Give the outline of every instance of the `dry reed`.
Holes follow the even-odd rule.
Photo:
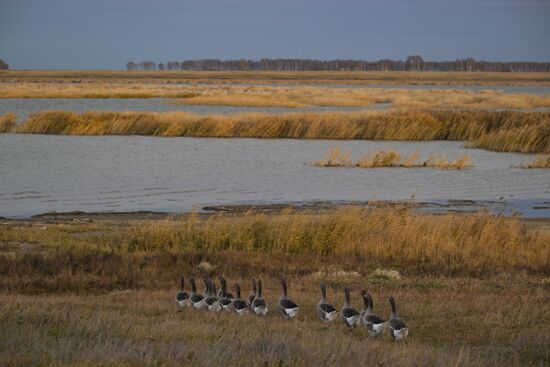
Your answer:
[[[0,133],[6,133],[11,132],[15,129],[16,125],[17,118],[16,114],[12,113],[13,112],[9,112],[3,115],[0,115]]]
[[[83,135],[145,135],[168,136],[273,138],[322,139],[433,140],[467,140],[475,147],[499,151],[514,151],[530,153],[550,153],[550,112],[505,112],[439,110],[423,111],[401,110],[373,112],[293,113],[273,115],[263,114],[214,115],[208,116],[177,112],[155,113],[131,112],[88,112],[80,114],[62,111],[50,111],[33,114],[16,129],[18,133],[28,133]]]
[[[539,155],[535,157],[533,161],[526,163],[520,164],[519,167],[522,168],[550,168],[550,156],[540,155]]]
[[[366,154],[356,161],[351,160],[351,151],[342,153],[339,147],[330,146],[322,160],[310,163],[317,167],[346,167],[369,168],[395,167],[408,168],[422,167],[427,168],[452,169],[462,169],[472,167],[472,160],[470,156],[466,154],[460,158],[450,162],[447,158],[430,154],[426,160],[421,161],[418,151],[406,157],[402,157],[400,153],[394,150],[385,151],[381,150],[370,154]]]

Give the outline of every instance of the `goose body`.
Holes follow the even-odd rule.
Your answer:
[[[192,289],[192,291],[189,297],[190,301],[192,305],[195,309],[203,309],[207,306],[206,305],[204,301],[204,296],[199,293],[197,293],[195,280],[192,278],[190,278],[191,285]]]
[[[189,295],[185,290],[184,276],[180,274],[180,290],[176,293],[175,300],[176,306],[180,309],[186,307],[190,305]]]
[[[388,321],[383,319],[373,312],[373,301],[371,296],[366,291],[362,291],[362,295],[364,303],[364,311],[361,312],[361,320],[364,326],[367,330],[370,336],[376,337],[380,335],[384,332],[388,325]]]
[[[252,300],[251,308],[254,313],[259,316],[265,316],[267,313],[267,309],[268,311],[267,305],[262,295],[262,283],[261,279],[259,279],[257,285],[257,290],[256,295],[253,301]]]
[[[350,299],[350,291],[347,287],[344,289],[345,297],[345,301],[341,311],[341,317],[345,324],[350,330],[356,327],[360,323],[361,319],[360,313],[355,309],[351,306]]]
[[[322,296],[316,308],[318,314],[322,321],[328,323],[337,318],[338,312],[335,307],[328,303],[326,299],[326,288],[325,284],[321,284],[320,287]]]
[[[405,339],[407,336],[409,331],[404,320],[399,317],[397,313],[396,308],[394,297],[390,297],[389,302],[391,306],[392,312],[389,322],[389,333],[392,338],[397,341]]]
[[[222,308],[218,299],[219,298],[215,296],[216,292],[215,286],[212,280],[210,279],[205,279],[205,283],[207,290],[208,288],[207,295],[205,298],[205,303],[207,307],[210,312],[219,312],[223,309]]]
[[[246,314],[250,311],[249,307],[245,301],[241,299],[241,289],[239,284],[235,284],[236,296],[236,298],[232,300],[231,306],[234,311],[239,315],[242,316]]]
[[[223,310],[230,310],[232,301],[231,297],[228,297],[226,279],[220,276],[219,278],[221,287],[220,289],[219,296],[219,302],[222,309]]]
[[[253,307],[252,304],[257,294],[257,285],[256,280],[254,277],[252,280],[252,290],[250,294],[247,299],[247,303],[252,311]]]
[[[295,303],[295,302],[288,298],[287,289],[287,285],[286,280],[281,280],[283,291],[278,301],[278,306],[280,311],[285,319],[289,319],[295,317],[298,313],[301,307]]]

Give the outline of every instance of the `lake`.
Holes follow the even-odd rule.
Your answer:
[[[0,217],[25,217],[45,212],[86,211],[133,211],[140,210],[180,212],[209,205],[291,203],[305,203],[315,201],[334,201],[403,200],[428,201],[436,203],[472,200],[486,203],[491,210],[507,212],[517,210],[527,217],[550,217],[550,170],[512,168],[520,163],[532,160],[534,155],[494,152],[465,148],[463,142],[326,141],[322,140],[168,138],[133,136],[68,136],[0,134]],[[389,168],[368,169],[346,168],[315,168],[306,163],[321,159],[329,146],[335,144],[354,153],[354,157],[380,149],[395,149],[406,155],[418,150],[423,158],[432,152],[454,159],[466,153],[472,157],[475,168],[464,170],[453,170]]]

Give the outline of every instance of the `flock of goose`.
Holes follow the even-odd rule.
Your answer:
[[[252,279],[252,292],[246,299],[241,299],[241,288],[238,283],[234,285],[235,296],[227,290],[227,284],[224,277],[219,276],[220,287],[218,291],[214,281],[209,278],[204,278],[205,294],[198,294],[195,280],[190,277],[191,293],[185,291],[184,275],[180,275],[180,290],[176,293],[175,302],[178,309],[189,307],[200,310],[207,310],[211,312],[231,311],[241,316],[250,313],[260,316],[265,316],[268,311],[268,305],[262,295],[262,280]],[[345,301],[341,310],[339,311],[327,301],[325,284],[320,284],[321,298],[316,307],[320,319],[327,324],[335,320],[339,314],[346,326],[351,330],[362,324],[367,330],[370,336],[375,337],[382,335],[386,330],[395,341],[407,338],[408,328],[405,322],[397,314],[395,301],[393,297],[388,298],[391,308],[391,317],[386,321],[373,311],[373,298],[367,291],[361,291],[363,306],[360,312],[351,305],[349,288],[344,288]],[[287,282],[281,279],[282,293],[277,302],[277,308],[285,319],[294,318],[299,312],[301,307],[288,297]]]

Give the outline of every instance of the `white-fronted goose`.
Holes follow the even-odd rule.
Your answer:
[[[260,278],[257,283],[257,290],[256,295],[252,303],[252,310],[256,315],[261,316],[265,316],[267,313],[267,309],[268,311],[267,305],[262,295],[262,282]]]
[[[237,283],[235,286],[236,294],[236,298],[232,300],[232,307],[235,312],[241,316],[246,314],[249,312],[249,308],[247,304],[244,300],[241,299],[241,289],[239,284]]]
[[[194,308],[198,309],[202,309],[206,306],[204,302],[204,296],[199,293],[197,293],[196,288],[196,284],[194,278],[190,278],[191,288],[192,286],[192,291],[190,295],[190,301]]]
[[[364,304],[364,311],[361,312],[361,320],[364,326],[367,330],[370,336],[376,337],[382,334],[387,327],[388,321],[384,320],[373,312],[373,301],[371,295],[366,292],[367,291],[362,291],[361,294],[363,298]]]
[[[283,279],[281,283],[283,290],[278,302],[279,309],[285,319],[289,319],[295,317],[298,313],[301,307],[295,303],[295,302],[288,298],[287,287],[287,282]]]
[[[252,310],[252,304],[257,294],[257,286],[256,279],[254,278],[252,278],[252,289],[250,294],[248,297],[247,302],[251,310]]]
[[[189,295],[185,290],[184,274],[180,274],[179,279],[180,284],[180,288],[175,297],[175,301],[177,309],[181,309],[185,307],[189,306],[190,302],[189,297]]]
[[[350,300],[350,291],[348,287],[344,288],[345,297],[345,301],[341,311],[341,315],[342,319],[346,325],[350,330],[354,328],[359,324],[361,319],[358,311],[352,307]]]
[[[231,306],[232,301],[230,297],[227,296],[227,285],[226,281],[224,277],[220,276],[219,278],[221,289],[220,287],[220,292],[219,301],[221,306],[223,310],[227,310],[232,307]]]
[[[317,306],[317,311],[322,321],[328,323],[332,321],[337,317],[338,311],[332,305],[327,302],[326,297],[326,288],[325,284],[321,283],[320,285],[321,293],[321,298]]]
[[[396,308],[395,301],[393,297],[389,297],[389,302],[391,306],[392,313],[389,322],[389,333],[392,338],[397,341],[401,340],[406,338],[408,334],[408,328],[404,320],[399,317],[397,313]]]

